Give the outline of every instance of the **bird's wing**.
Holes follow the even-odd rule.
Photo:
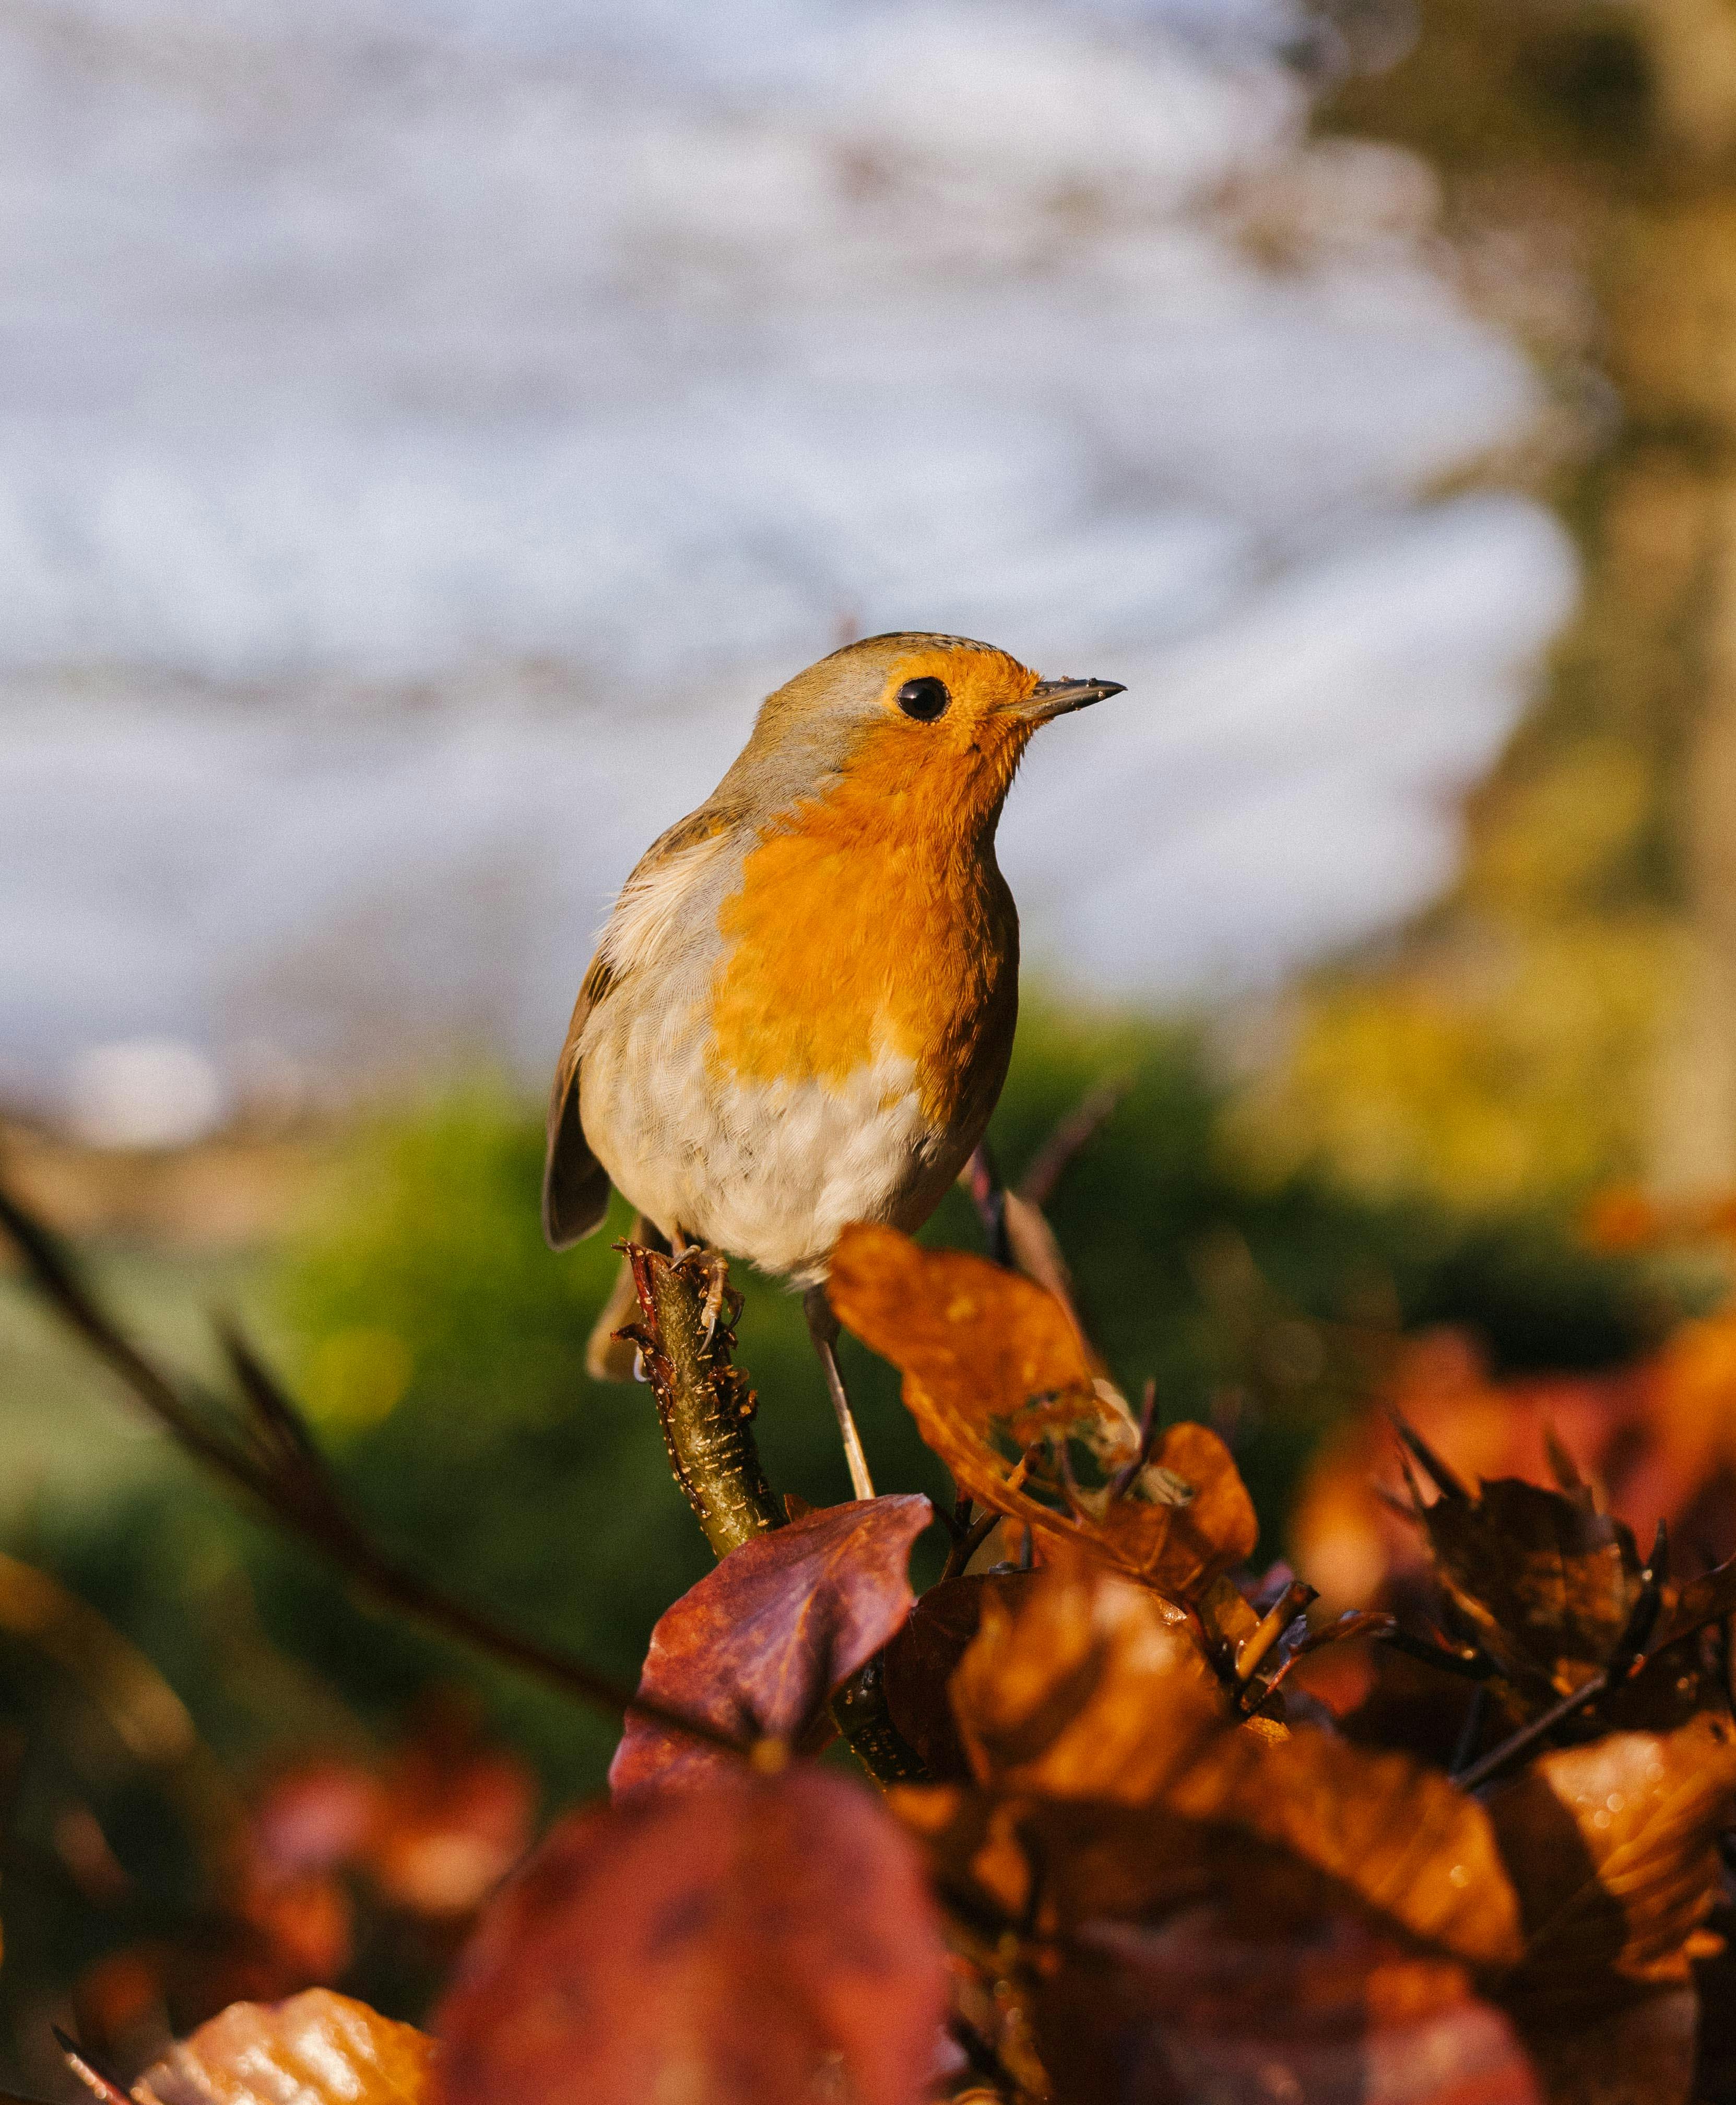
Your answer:
[[[582,1127],[578,1085],[582,1033],[596,1003],[607,993],[612,979],[600,950],[589,968],[575,1004],[551,1088],[547,1120],[547,1147],[542,1196],[542,1217],[545,1237],[551,1249],[560,1252],[594,1232],[606,1214],[610,1187],[609,1176],[591,1151]]]
[[[730,820],[707,806],[663,834],[635,868],[614,908],[575,1003],[551,1094],[542,1202],[544,1235],[552,1249],[561,1250],[594,1232],[605,1218],[610,1187],[609,1175],[593,1152],[581,1124],[579,1085],[582,1037],[593,1012],[632,972],[652,965],[654,954],[680,927],[694,884],[730,840]]]

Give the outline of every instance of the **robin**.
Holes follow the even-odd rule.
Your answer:
[[[1006,651],[959,637],[894,632],[852,643],[802,672],[764,701],[749,741],[707,802],[658,838],[633,870],[608,918],[574,1008],[551,1095],[542,1217],[549,1245],[561,1250],[601,1225],[613,1183],[672,1249],[698,1245],[743,1258],[801,1291],[860,1498],[873,1495],[836,1362],[837,1327],[823,1294],[830,1254],[847,1223],[873,1220],[912,1231],[926,1220],[980,1142],[1006,1076],[1016,1019],[1019,921],[993,849],[1002,806],[1027,744],[1041,724],[1122,690],[1115,682],[1040,677]],[[626,1373],[610,1337],[624,1315],[612,1303],[591,1341],[592,1372]]]

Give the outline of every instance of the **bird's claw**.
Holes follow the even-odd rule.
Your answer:
[[[721,1252],[707,1249],[702,1254],[700,1263],[707,1283],[701,1316],[701,1331],[705,1348],[709,1352],[722,1313],[728,1289],[727,1261]]]

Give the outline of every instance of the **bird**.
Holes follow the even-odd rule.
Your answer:
[[[834,1350],[838,1327],[824,1296],[830,1254],[846,1225],[872,1221],[913,1232],[927,1219],[980,1144],[1007,1072],[1018,1008],[1019,920],[994,846],[1002,809],[1029,740],[1043,724],[1126,690],[1111,680],[1042,677],[1006,650],[960,636],[899,631],[852,641],[801,672],[763,700],[748,742],[707,800],[659,836],[631,871],[608,916],[577,999],[551,1088],[542,1208],[547,1242],[561,1251],[601,1226],[613,1185],[665,1245],[738,1257],[801,1294],[859,1499],[874,1495]],[[628,1302],[618,1287],[587,1355],[591,1372],[621,1379],[630,1370],[610,1339]]]

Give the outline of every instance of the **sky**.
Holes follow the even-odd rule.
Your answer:
[[[1158,1004],[1225,999],[1404,917],[1451,877],[1458,793],[1497,754],[1576,588],[1572,554],[1549,514],[1472,471],[1525,436],[1542,398],[1518,350],[1466,309],[1441,257],[1428,171],[1384,146],[1307,139],[1308,95],[1280,0],[1034,6],[770,0],[724,9],[522,0],[0,0],[0,1097],[123,1133],[130,1093],[190,1129],[254,1091],[480,1052],[545,1070],[608,899],[648,840],[709,791],[770,688],[850,635],[906,627],[984,636],[1040,668],[1123,680],[1127,694],[1042,734],[1012,793],[1002,838],[1034,971],[1087,993]]]

